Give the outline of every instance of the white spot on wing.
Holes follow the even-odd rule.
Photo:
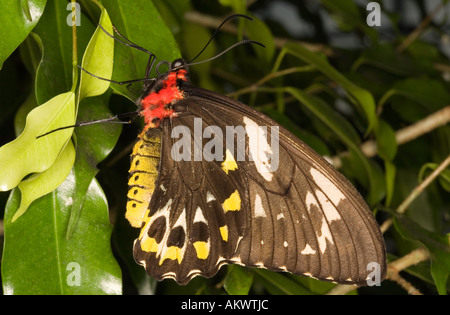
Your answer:
[[[321,235],[317,237],[319,245],[320,250],[322,254],[325,252],[327,245],[327,240],[332,244],[334,244],[332,236],[330,231],[329,228],[327,220],[323,217],[321,229],[320,231]]]
[[[198,222],[202,222],[207,223],[207,222],[203,214],[203,212],[199,206],[196,210],[193,223]]]
[[[301,254],[306,255],[310,255],[310,254],[312,255],[316,253],[316,251],[311,248],[309,244],[306,244],[305,248],[301,251]]]
[[[316,190],[316,195],[321,205],[326,218],[330,222],[335,220],[339,220],[342,218],[341,217],[336,208],[334,204],[330,202],[326,195],[321,192],[323,191]]]
[[[271,171],[271,166],[269,161],[269,157],[272,153],[271,148],[267,141],[267,132],[262,128],[254,121],[247,117],[244,117],[243,120],[249,141],[248,145],[249,149],[250,158],[254,161],[255,166],[260,175],[267,181],[271,181],[273,177],[273,173]]]
[[[206,199],[207,203],[212,201],[216,200],[215,196],[209,191],[207,193]]]
[[[316,199],[313,194],[309,191],[308,191],[306,195],[305,201],[306,203],[308,212],[312,211],[311,210],[311,205],[316,205],[314,206],[319,207],[319,204],[318,204]]]
[[[186,232],[186,226],[187,228],[186,221],[186,208],[184,208],[177,220],[173,227],[174,228],[178,226],[181,226]]]
[[[314,180],[317,186],[318,185],[319,186],[321,190],[325,192],[333,204],[338,205],[340,201],[346,199],[346,198],[338,187],[331,181],[316,169],[312,168],[311,167],[310,173]]]
[[[254,216],[257,217],[266,217],[266,214],[262,204],[262,202],[261,198],[257,193],[255,199],[254,212]]]

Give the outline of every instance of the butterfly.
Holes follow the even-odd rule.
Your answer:
[[[303,275],[337,283],[365,285],[371,271],[368,267],[375,263],[381,280],[386,276],[386,253],[384,240],[377,223],[367,204],[350,182],[310,147],[267,116],[232,98],[190,84],[188,69],[193,63],[178,59],[168,64],[169,70],[161,74],[157,69],[158,77],[144,80],[145,93],[136,101],[139,108],[137,112],[146,121],[131,154],[126,211],[125,216],[133,227],[140,229],[139,237],[134,241],[133,254],[136,262],[144,267],[149,274],[158,280],[172,278],[179,284],[187,284],[194,276],[213,277],[224,264],[235,264]],[[121,35],[120,42],[148,53]],[[146,76],[153,68],[155,57],[150,54]]]

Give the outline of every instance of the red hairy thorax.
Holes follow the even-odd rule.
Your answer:
[[[176,115],[171,105],[175,102],[184,98],[183,93],[177,86],[177,80],[187,81],[187,71],[184,69],[180,69],[175,71],[170,72],[165,79],[161,79],[163,84],[162,88],[158,91],[153,91],[143,98],[140,103],[141,107],[140,115],[144,117],[145,123],[145,129],[158,127],[160,122],[164,118],[168,117],[170,118]]]

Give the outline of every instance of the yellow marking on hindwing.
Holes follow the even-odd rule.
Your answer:
[[[229,198],[224,201],[222,205],[225,212],[230,211],[239,211],[241,207],[241,199],[238,190],[235,190],[230,196]]]
[[[146,252],[157,252],[158,250],[158,244],[154,238],[149,237],[145,237],[141,242],[141,249]]]
[[[237,169],[238,167],[238,166],[234,158],[229,150],[227,148],[226,153],[226,157],[224,161],[222,163],[222,168],[225,172],[227,175],[229,171],[233,171]]]
[[[171,246],[166,249],[166,251],[163,257],[161,257],[159,264],[161,266],[164,261],[164,260],[169,259],[174,260],[178,260],[179,265],[180,264],[183,258],[183,255],[182,248],[180,248],[176,246]]]
[[[228,240],[228,229],[227,225],[220,227],[219,229],[221,236],[223,240],[223,241],[227,242]]]
[[[198,260],[199,259],[207,259],[207,258],[209,254],[209,247],[207,242],[201,241],[196,241],[198,242],[194,242],[193,245],[196,251]]]

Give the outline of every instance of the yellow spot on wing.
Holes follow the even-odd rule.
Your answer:
[[[239,193],[236,189],[230,196],[229,198],[224,201],[222,205],[225,212],[230,211],[239,211],[241,206],[241,201]]]
[[[157,252],[158,248],[158,244],[154,238],[149,237],[145,237],[141,242],[141,249],[146,252]]]
[[[198,259],[205,259],[208,257],[209,253],[209,247],[207,243],[208,242],[198,241],[196,242],[194,242],[193,245],[196,251]]]
[[[222,239],[227,242],[228,240],[228,229],[226,225],[224,226],[223,226],[219,228]]]
[[[226,157],[224,161],[223,163],[222,161],[222,168],[225,172],[227,175],[229,171],[231,171],[236,170],[238,167],[236,162],[230,151],[227,148],[226,153]]]
[[[160,260],[160,263],[159,263],[161,266],[165,259],[178,260],[178,263],[181,263],[183,256],[182,248],[180,248],[176,246],[171,246],[169,247],[168,247],[164,255]]]

